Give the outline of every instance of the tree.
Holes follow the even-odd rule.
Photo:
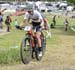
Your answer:
[[[69,2],[75,5],[75,0],[66,0]]]

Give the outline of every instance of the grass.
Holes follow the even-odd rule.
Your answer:
[[[11,25],[12,29],[12,30],[9,34],[1,35],[0,36],[0,64],[12,64],[21,63],[20,54],[20,47],[21,41],[24,36],[25,32],[24,34],[24,31],[17,30],[15,29],[14,24],[15,17],[12,17],[13,21]],[[64,26],[63,22],[64,20],[64,16],[60,16],[58,19],[58,17],[56,18],[57,22],[56,27],[55,29],[51,29],[52,37],[51,39],[47,39],[47,46],[47,50],[50,50],[48,48],[50,47],[54,47],[52,45],[54,44],[59,45],[57,44],[61,43],[59,37],[59,35],[70,36],[68,35],[72,36],[75,36],[75,32],[73,32],[70,28],[70,26],[75,26],[74,21],[75,23],[75,19],[68,18],[70,23],[69,26],[70,24],[69,29],[66,33],[64,30]],[[47,18],[50,24],[52,23],[52,17],[54,16],[50,15],[47,15]],[[20,24],[21,20],[22,22],[23,17],[24,16],[18,16],[17,18]]]
[[[0,64],[12,64],[20,62],[20,50],[19,52],[20,48],[20,45],[22,38],[24,35],[24,31],[16,30],[14,26],[14,19],[15,21],[14,17],[12,17],[13,21],[12,19],[13,22],[11,24],[12,30],[9,34],[1,35],[0,38]],[[21,19],[17,21],[21,22],[21,21],[23,19],[20,18],[23,18],[21,17],[19,17],[17,18]],[[17,48],[16,49],[16,47],[17,47]]]

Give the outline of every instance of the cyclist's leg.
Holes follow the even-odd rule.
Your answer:
[[[40,37],[41,33],[42,32],[38,31],[36,32],[36,36],[38,40],[38,44],[39,56],[42,56],[42,50],[41,41]]]
[[[41,33],[42,32],[38,31],[36,32],[36,36],[38,40],[38,47],[41,47],[41,41],[40,37]]]
[[[38,46],[39,52],[39,56],[42,56],[42,49],[41,40],[40,35],[41,37],[42,28],[39,26],[37,29],[36,36],[38,40]]]

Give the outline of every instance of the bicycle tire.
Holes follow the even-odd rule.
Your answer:
[[[44,55],[46,47],[46,36],[42,41],[42,49],[43,55]]]
[[[37,40],[36,38],[35,50],[35,56],[37,61],[40,61],[42,58],[42,56],[39,56],[39,48],[37,44]]]
[[[31,43],[29,38],[23,38],[22,42],[21,43],[20,53],[22,62],[25,64],[28,64],[29,63],[31,59],[32,51]],[[28,42],[28,46],[27,44]]]
[[[36,48],[35,55],[37,61],[40,61],[42,58],[42,56],[39,56],[39,52],[38,48]]]

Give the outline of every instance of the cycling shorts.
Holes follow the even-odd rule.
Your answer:
[[[33,22],[32,20],[32,25],[34,30],[36,27],[36,33],[38,31],[42,31],[41,25],[40,27],[41,22]]]

